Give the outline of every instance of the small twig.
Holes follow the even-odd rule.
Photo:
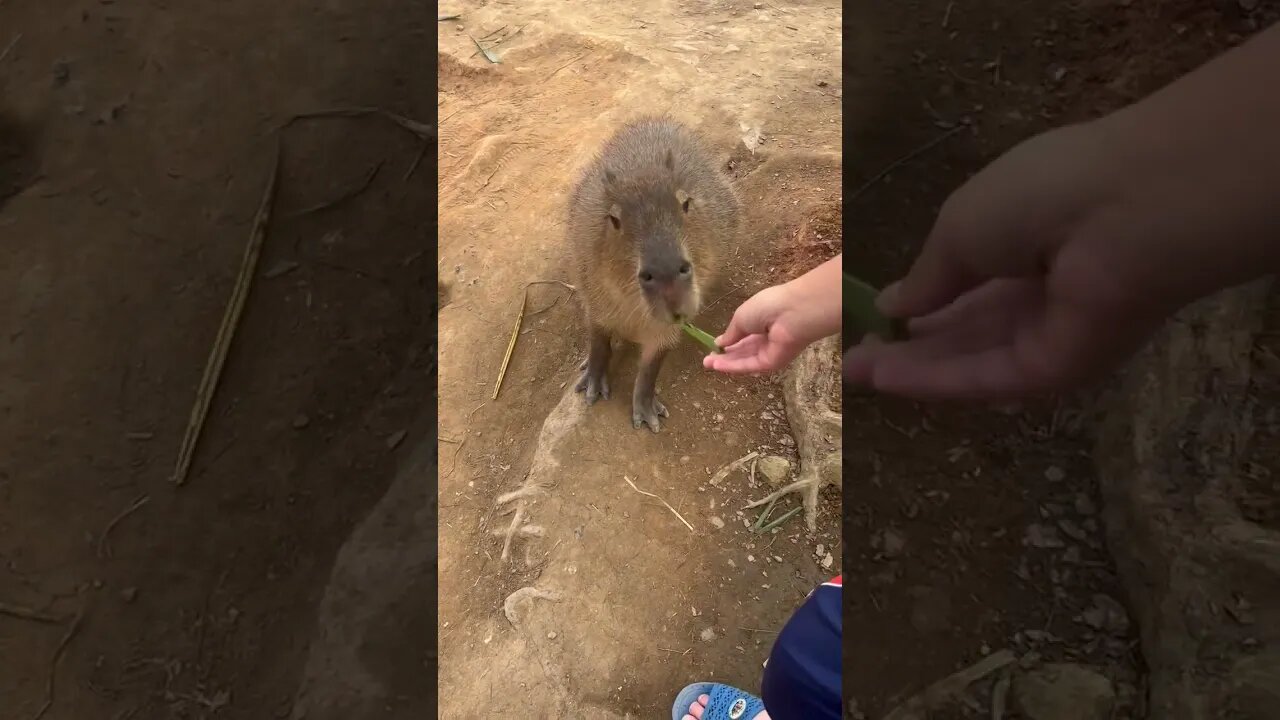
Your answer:
[[[547,78],[548,80],[554,77],[561,71],[581,60],[592,53],[589,51],[576,57],[553,71]]]
[[[4,615],[24,620],[49,624],[58,624],[64,619],[29,608],[3,602],[0,602],[0,615]]]
[[[741,630],[757,633],[778,634],[779,631],[775,630],[770,630],[762,629],[740,626]]]
[[[1016,657],[1010,650],[1000,650],[986,657],[975,664],[936,682],[886,715],[883,720],[922,720],[928,716],[929,712],[962,692],[975,682],[1016,662]]]
[[[659,650],[683,656],[688,654],[690,652],[691,648],[686,649],[683,651],[660,647],[658,647]]]
[[[413,175],[420,164],[431,144],[424,141],[421,145],[418,153],[403,177],[402,180],[407,182]]]
[[[46,689],[46,698],[39,710],[34,714],[31,720],[41,720],[53,704],[55,696],[55,682],[58,665],[68,645],[78,632],[82,623],[85,613],[85,607],[81,607],[59,643],[51,660]]]
[[[942,21],[942,28],[947,30],[950,20],[955,3],[953,0],[946,7]]]
[[[1003,720],[1007,709],[1008,699],[1011,683],[1011,673],[1010,669],[1006,667],[997,679],[993,687],[992,694],[992,702],[990,716],[992,720]]]
[[[864,183],[844,200],[846,207],[872,187],[878,183],[898,168],[938,145],[947,139],[969,126],[962,123],[898,159],[876,175]]]
[[[287,217],[294,218],[311,214],[328,209],[353,198],[368,189],[384,163],[378,161],[359,183],[352,186],[334,198],[291,213]]]
[[[528,297],[527,286],[526,286],[517,316],[493,391],[490,400],[497,400],[512,356],[518,339],[525,312]]]
[[[712,486],[716,486],[721,482],[732,472],[759,456],[759,452],[753,451],[723,466],[709,481]]]
[[[3,51],[0,51],[0,61],[3,61],[9,54],[23,37],[23,33],[17,33]]]
[[[660,497],[652,493],[639,489],[628,477],[624,475],[624,480],[637,492],[641,494],[655,499],[659,501],[677,517],[692,532],[696,532],[693,526],[672,506]]]
[[[211,350],[179,452],[175,469],[171,481],[180,486],[185,483],[202,429],[251,286],[268,229],[281,166],[281,143],[277,140],[272,167],[250,235],[239,272],[220,327]]]
[[[113,518],[104,529],[100,536],[97,546],[97,556],[100,558],[107,558],[111,557],[111,551],[108,539],[109,535],[116,525],[125,518],[145,505],[149,502],[149,496],[143,495],[137,499],[128,507]]]
[[[379,107],[338,107],[313,111],[296,115],[284,123],[281,127],[288,127],[298,120],[318,118],[351,118],[377,115],[394,123],[424,141],[434,140],[437,134],[435,126],[419,122]]]
[[[525,314],[528,298],[528,290],[532,285],[558,284],[572,291],[577,289],[575,287],[562,281],[533,281],[525,285],[520,307],[504,358],[490,400],[497,400],[512,356],[518,339]]]

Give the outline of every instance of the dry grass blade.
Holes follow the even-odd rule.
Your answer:
[[[108,539],[109,535],[116,525],[125,518],[145,505],[149,502],[149,496],[143,495],[136,500],[128,507],[112,519],[104,529],[99,539],[97,547],[97,554],[99,558],[108,558],[112,555]]]
[[[22,38],[24,34],[20,33],[17,33],[0,54],[0,61],[3,61],[10,53]]]
[[[367,190],[379,172],[382,167],[383,163],[379,162],[370,169],[359,183],[353,185],[332,199],[317,204],[292,213],[287,217],[294,218],[326,210],[353,198]]]
[[[520,307],[504,357],[497,380],[490,400],[496,400],[500,392],[515,346],[517,342],[525,313],[528,297],[527,286],[521,299],[522,301]]]
[[[22,606],[15,605],[3,602],[0,602],[0,614],[19,619],[48,624],[59,624],[64,619],[46,613]]]
[[[468,35],[482,55],[492,64],[497,64],[500,62],[496,55],[495,55],[485,48],[481,44],[477,39],[470,35]]]
[[[629,477],[624,476],[624,480],[637,492],[641,494],[655,499],[659,501],[677,517],[691,532],[695,532],[694,527],[673,507],[662,498],[652,493],[640,489],[631,481]]]
[[[84,618],[85,610],[83,606],[78,612],[59,643],[51,660],[46,687],[45,700],[37,712],[32,716],[31,720],[41,720],[52,706],[55,698],[55,683],[58,665],[68,645],[78,632]]]
[[[722,467],[709,481],[710,485],[717,486],[733,471],[744,466],[748,462],[752,461],[759,456],[759,452],[753,451],[729,463]]]
[[[571,291],[577,290],[574,286],[562,281],[550,280],[534,281],[526,284],[523,293],[522,301],[495,385],[491,400],[496,400],[499,394],[522,327],[528,300],[528,291],[531,286],[552,284],[559,285]]]
[[[894,171],[969,126],[962,123],[935,138],[898,159],[861,185],[843,200],[846,207],[851,204],[862,195]]]
[[[214,393],[249,292],[267,232],[279,176],[281,161],[281,144],[277,142],[272,167],[242,260],[241,267],[205,369],[178,456],[172,480],[177,486],[185,483]]]

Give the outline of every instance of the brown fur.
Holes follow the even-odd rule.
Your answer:
[[[573,273],[589,324],[648,348],[670,348],[681,338],[678,326],[653,316],[644,300],[637,277],[641,239],[629,236],[628,230],[660,203],[680,203],[687,197],[693,202],[675,236],[693,267],[694,309],[700,309],[718,276],[720,263],[736,239],[740,204],[730,182],[690,129],[668,118],[646,118],[626,125],[613,135],[582,173],[572,191],[568,210],[567,235]],[[628,209],[619,232],[610,225],[610,209],[620,205]]]

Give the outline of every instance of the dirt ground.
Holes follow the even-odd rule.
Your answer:
[[[434,181],[429,165],[403,179],[421,145],[414,136],[374,118],[312,121],[286,131],[276,215],[188,484],[175,489],[168,479],[271,166],[275,127],[296,113],[336,106],[381,106],[427,122],[435,115],[429,67],[435,20],[416,4],[400,2],[153,4],[19,0],[0,3],[0,451],[0,601],[64,619],[60,625],[0,615],[0,718],[29,719],[40,710],[60,642],[77,612],[84,618],[60,656],[50,718],[287,718],[316,623],[315,610],[339,545],[386,489],[400,460],[430,429],[434,320],[430,239],[435,232]],[[425,659],[434,645],[435,629],[407,627],[397,639]],[[329,209],[300,213],[359,187],[375,166],[380,170],[362,193]]]
[[[440,664],[441,712],[453,716],[491,716],[513,712],[537,716],[656,717],[668,712],[672,695],[688,682],[707,677],[754,687],[779,623],[813,587],[839,571],[838,493],[827,493],[813,534],[797,516],[771,537],[752,534],[741,505],[768,492],[767,482],[741,471],[712,486],[711,473],[753,450],[795,459],[779,386],[768,379],[734,380],[705,373],[691,342],[668,357],[658,388],[672,412],[660,435],[632,429],[624,390],[634,378],[635,353],[625,350],[613,366],[614,399],[585,411],[573,389],[585,337],[576,300],[557,284],[531,287],[526,319],[497,400],[491,396],[526,284],[569,279],[564,268],[563,207],[573,173],[620,123],[645,112],[667,112],[702,132],[734,180],[747,208],[747,228],[699,325],[717,329],[750,293],[785,278],[796,258],[780,254],[812,218],[837,218],[818,254],[838,251],[840,168],[840,3],[714,3],[682,8],[641,2],[620,13],[612,3],[447,3],[441,10],[462,16],[442,26],[440,41],[440,276],[449,285],[440,316]],[[504,535],[512,509],[539,534],[516,537],[504,561]],[[693,533],[659,503],[634,491],[623,478],[671,503],[692,525]],[[497,498],[520,488],[546,485],[540,496],[503,504]],[[478,55],[475,39],[497,54],[497,64]],[[775,515],[800,504],[794,496],[781,502]]]
[[[697,6],[482,2],[445,4],[460,19],[439,24],[437,102],[431,102],[433,22],[422,5],[386,0],[140,6],[126,2],[5,0],[0,3],[0,602],[0,719],[29,720],[52,698],[45,718],[291,718],[307,713],[298,690],[317,663],[317,619],[351,606],[334,601],[331,585],[344,577],[344,541],[405,503],[422,529],[434,526],[433,505],[396,490],[428,474],[436,332],[429,254],[437,220],[431,164],[414,135],[376,118],[310,121],[287,130],[275,218],[188,484],[176,489],[167,480],[271,165],[275,128],[295,114],[335,106],[379,106],[425,122],[439,114],[440,556],[439,625],[419,618],[433,591],[425,567],[354,650],[386,678],[378,706],[384,717],[420,717],[435,701],[435,648],[439,632],[441,707],[464,719],[498,714],[662,717],[672,692],[705,677],[754,687],[773,632],[812,585],[841,570],[847,578],[847,689],[870,718],[984,652],[1009,647],[1103,667],[1135,708],[1143,697],[1133,630],[1093,611],[1120,593],[1097,526],[1090,398],[980,412],[847,397],[845,492],[825,491],[815,534],[796,519],[768,540],[748,533],[736,508],[768,489],[738,473],[713,488],[707,473],[750,450],[793,454],[777,385],[705,375],[691,346],[672,355],[660,382],[673,417],[661,436],[633,432],[618,401],[579,415],[562,399],[583,345],[574,299],[556,286],[537,286],[498,400],[490,398],[526,282],[563,279],[559,220],[569,172],[621,121],[639,111],[670,111],[707,135],[749,201],[749,231],[704,325],[721,325],[738,301],[835,248],[801,248],[842,213],[851,266],[877,283],[902,272],[946,192],[996,154],[1045,126],[1095,115],[1138,96],[1275,18],[1276,2],[910,2],[890,3],[714,2]],[[1276,528],[1273,379],[1257,378],[1258,435],[1248,475],[1249,519]],[[499,496],[522,486],[527,473],[555,480],[526,512],[545,535],[517,538],[503,563]],[[509,617],[502,602],[521,587],[570,590],[557,601],[524,595]],[[697,533],[624,483],[623,475],[680,509]],[[881,171],[968,119],[973,123],[882,178]],[[1256,361],[1274,379],[1276,345],[1262,342]],[[618,388],[629,383],[635,359],[625,355],[614,370]],[[497,53],[497,65],[475,54],[472,36]],[[841,499],[846,511],[842,546],[835,517]],[[842,165],[850,182],[839,205]]]
[[[1144,706],[1143,661],[1132,622],[1116,602],[1126,599],[1105,544],[1096,473],[1097,396],[1093,393],[1049,402],[978,410],[953,406],[928,406],[851,396],[845,398],[845,481],[846,693],[851,695],[850,716],[878,717],[927,685],[1002,648],[1093,667],[1113,682],[1119,701],[1116,717],[1140,717]],[[905,272],[943,199],[962,180],[1018,141],[1055,125],[1094,117],[1148,93],[1275,18],[1275,3],[1113,2],[956,3],[940,1],[869,4],[846,47],[844,83],[851,100],[845,126],[847,187],[845,201],[848,267],[878,283]],[[987,683],[951,710],[958,716],[988,717]],[[944,137],[939,143],[886,176],[880,170]],[[1270,513],[1271,504],[1260,502],[1257,513]]]

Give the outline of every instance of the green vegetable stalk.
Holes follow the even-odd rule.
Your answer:
[[[842,305],[842,319],[843,349],[847,349],[866,335],[875,335],[887,341],[904,340],[907,335],[905,323],[900,320],[886,317],[876,308],[876,301],[879,291],[870,285],[846,273],[842,273],[843,284]]]
[[[716,344],[714,337],[702,330],[694,326],[687,321],[683,321],[680,325],[682,330],[698,342],[707,348],[709,352],[720,354],[724,350]]]

